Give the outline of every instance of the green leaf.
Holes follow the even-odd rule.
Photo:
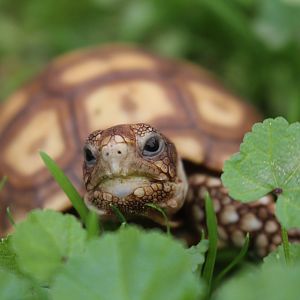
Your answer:
[[[2,269],[6,269],[11,271],[18,272],[18,268],[16,260],[16,255],[11,246],[11,237],[7,237],[9,238],[1,239],[0,242],[0,268]]]
[[[61,188],[65,193],[70,200],[83,221],[85,224],[88,213],[88,210],[84,203],[83,199],[82,198],[76,189],[68,178],[55,162],[44,152],[41,151],[40,154],[41,157],[49,171],[52,175]]]
[[[246,134],[239,153],[234,155],[229,160],[225,162],[224,171],[222,178],[224,184],[229,190],[230,195],[234,198],[245,202],[254,201],[272,191],[276,191],[278,195],[278,200],[276,206],[276,214],[282,225],[287,228],[300,227],[300,127],[300,123],[294,123],[290,125],[284,118],[280,117],[275,119],[267,119],[262,123],[258,123],[253,126],[251,133]]]
[[[30,213],[25,221],[16,225],[16,230],[12,237],[12,246],[17,256],[17,262],[21,271],[44,284],[48,284],[66,261],[72,256],[79,255],[83,252],[85,246],[86,234],[81,225],[72,215],[64,215],[60,213],[52,211],[43,211],[37,210]]]
[[[11,235],[10,237],[0,240],[0,245],[0,299],[26,299],[31,300],[38,299],[36,300],[48,299],[47,295],[46,290],[43,289],[33,281],[30,281],[20,270],[17,264],[16,255],[12,248],[11,241]],[[4,292],[3,294],[1,293],[2,289],[2,285],[5,285]],[[17,288],[15,290],[11,289],[11,286],[15,286]],[[5,273],[5,278],[4,280],[3,273]]]
[[[105,234],[101,239],[90,241],[84,254],[80,257],[72,258],[64,267],[61,274],[57,276],[53,286],[53,299],[60,300],[72,299],[107,300],[115,299],[122,300],[160,300],[170,299],[174,300],[199,299],[199,295],[203,288],[202,284],[191,270],[191,259],[182,245],[178,242],[158,232],[145,232],[128,226],[116,232]]]
[[[280,245],[275,251],[271,252],[268,256],[264,258],[264,262],[263,267],[268,267],[272,265],[280,265],[284,267],[286,266],[286,261],[284,247],[283,245]],[[290,264],[290,266],[292,266],[296,263],[300,263],[300,244],[289,244]]]
[[[277,49],[284,46],[290,41],[294,41],[299,40],[300,12],[300,5],[298,0],[265,0],[260,2],[260,4],[258,7],[258,13],[254,27],[257,34],[261,39],[263,43],[267,44],[269,47]]]
[[[195,272],[200,272],[204,263],[205,259],[205,253],[206,253],[208,249],[209,241],[207,240],[201,240],[198,244],[187,249],[187,253],[191,256],[192,266],[192,271]]]
[[[5,270],[0,269],[0,299],[3,300],[14,300],[18,299],[23,300],[27,300],[42,299],[36,297],[35,292],[32,287],[32,286],[29,281],[18,276],[12,273]]]
[[[219,289],[213,300],[254,300],[258,299],[269,300],[283,300],[287,299],[291,300],[295,300],[299,299],[300,289],[299,281],[300,275],[300,265],[298,264],[292,267],[284,266],[284,267],[273,264],[265,268],[253,270],[239,274],[230,280]]]

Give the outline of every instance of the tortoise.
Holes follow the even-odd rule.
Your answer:
[[[244,135],[262,117],[253,107],[226,90],[208,71],[186,62],[167,59],[133,46],[120,44],[83,49],[65,55],[55,60],[42,72],[28,84],[13,94],[0,109],[0,176],[7,175],[9,179],[0,194],[0,231],[2,235],[10,229],[4,209],[9,206],[16,220],[20,220],[33,208],[48,208],[63,211],[70,207],[70,203],[46,170],[38,154],[40,148],[54,158],[83,195],[86,186],[85,200],[88,206],[103,215],[110,215],[112,201],[127,216],[142,215],[159,223],[159,216],[146,204],[153,202],[166,209],[175,227],[183,226],[196,235],[204,227],[203,197],[207,189],[212,197],[219,224],[218,231],[221,245],[233,244],[239,246],[243,243],[246,231],[252,234],[252,242],[260,255],[264,255],[281,242],[280,227],[274,215],[274,198],[269,195],[251,204],[242,204],[230,198],[220,179],[224,161],[237,151]],[[105,193],[98,186],[104,173]],[[298,231],[290,231],[290,238],[298,240]],[[130,164],[124,169],[119,167],[121,162]],[[157,146],[161,147],[158,154],[152,155]],[[81,169],[84,160],[84,185]],[[131,155],[129,159],[123,155],[123,151]]]

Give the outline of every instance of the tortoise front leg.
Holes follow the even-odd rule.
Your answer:
[[[243,245],[247,233],[250,232],[250,247],[260,256],[264,256],[275,249],[282,242],[281,233],[281,227],[275,215],[275,199],[273,195],[267,195],[254,202],[246,204],[235,200],[230,197],[227,190],[222,184],[220,178],[201,174],[194,174],[189,179],[189,189],[185,205],[188,221],[198,233],[205,227],[204,198],[205,193],[208,191],[213,201],[218,223],[218,229],[219,243],[220,247],[233,245],[239,247]],[[288,230],[289,240],[292,242],[300,242],[300,229]]]

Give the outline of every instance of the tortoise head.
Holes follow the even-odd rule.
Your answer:
[[[101,215],[108,216],[113,215],[112,206],[116,207],[126,216],[143,215],[153,219],[158,217],[147,204],[152,203],[164,209],[169,214],[173,214],[182,207],[187,191],[187,183],[182,164],[174,145],[169,139],[148,124],[138,123],[140,124],[119,125],[103,130],[96,131],[90,134],[84,146],[84,156],[83,173],[86,192],[84,199],[87,206]]]

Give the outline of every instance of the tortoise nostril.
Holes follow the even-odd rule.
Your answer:
[[[128,146],[124,143],[110,143],[104,146],[103,146],[101,151],[102,153],[102,159],[105,161],[111,161],[115,163],[116,160],[119,161],[126,158],[128,153]]]

